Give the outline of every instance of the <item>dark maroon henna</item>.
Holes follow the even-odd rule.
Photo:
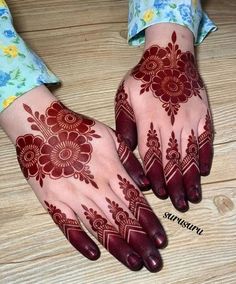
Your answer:
[[[138,254],[142,256],[145,265],[150,272],[155,272],[159,271],[162,267],[162,261],[159,253],[150,239],[137,220],[129,217],[129,214],[120,207],[117,203],[106,198],[106,200],[108,203],[108,207],[111,213],[113,218],[119,229],[121,235],[127,242]]]
[[[98,187],[94,180],[94,176],[90,173],[89,164],[93,150],[92,144],[89,142],[94,138],[101,137],[90,128],[96,123],[90,119],[72,112],[59,102],[53,102],[47,110],[45,115],[38,112],[34,113],[28,105],[23,105],[26,112],[30,114],[28,121],[31,125],[32,130],[40,132],[41,136],[35,136],[31,134],[27,134],[23,136],[19,136],[16,141],[16,148],[18,160],[25,178],[36,177],[42,188],[44,176],[48,176],[53,179],[58,179],[62,177],[74,177],[91,184],[96,188]]]
[[[150,183],[148,179],[146,177],[142,167],[138,160],[135,156],[134,154],[129,148],[126,143],[123,139],[120,134],[116,134],[118,145],[118,150],[117,150],[120,160],[127,172],[141,190],[146,190],[150,187]]]
[[[47,207],[48,212],[51,216],[56,225],[58,225],[58,226],[70,243],[82,254],[86,257],[91,260],[95,260],[99,258],[100,254],[100,252],[97,246],[91,238],[90,239],[86,233],[85,233],[77,220],[66,218],[66,214],[62,213],[60,209],[56,208],[57,207],[51,204],[49,204],[46,200],[45,203]]]
[[[199,149],[199,157],[200,173],[203,177],[209,175],[211,169],[213,157],[213,130],[212,123],[210,115],[210,113],[208,110],[206,117],[205,125],[204,128],[204,132],[198,137]]]
[[[100,243],[116,258],[122,263],[130,269],[135,271],[142,268],[142,260],[140,256],[128,245],[119,233],[113,226],[108,223],[108,221],[99,214],[93,208],[88,208],[84,205],[82,205],[86,218],[89,222],[93,231],[97,234],[97,238]]]
[[[183,212],[188,210],[188,204],[185,198],[183,181],[181,169],[181,156],[178,149],[178,144],[173,131],[172,130],[171,136],[169,140],[168,146],[166,153],[166,158],[168,162],[167,163],[164,169],[164,171],[168,192],[172,202],[176,209]]]
[[[201,191],[200,180],[199,163],[199,159],[198,142],[193,130],[192,130],[190,135],[188,139],[188,143],[186,151],[186,155],[183,160],[182,163],[182,171],[185,190],[188,200],[194,203],[200,202],[201,198]]]
[[[115,107],[116,127],[116,131],[124,138],[126,143],[132,151],[136,148],[137,144],[137,134],[135,118],[133,110],[131,106],[128,101],[128,94],[125,92],[124,87],[124,83],[123,81],[118,89],[115,100]]]
[[[167,237],[163,228],[159,220],[151,208],[146,200],[134,186],[130,182],[118,175],[119,185],[122,190],[125,198],[128,203],[128,207],[132,213],[148,234],[152,238],[156,244],[158,248],[164,248],[167,244]]]
[[[168,197],[168,194],[166,189],[162,163],[162,154],[160,148],[160,143],[158,138],[157,133],[153,126],[153,123],[150,123],[150,128],[147,135],[147,141],[146,145],[148,149],[144,157],[143,161],[146,174],[151,183],[153,191],[159,198],[164,199]]]
[[[139,63],[134,68],[131,73],[134,79],[142,81],[140,95],[151,90],[155,98],[159,98],[163,104],[162,106],[170,117],[172,125],[175,123],[175,118],[182,103],[186,103],[192,96],[197,96],[201,99],[200,90],[203,89],[203,83],[197,70],[195,60],[193,54],[189,52],[182,52],[176,42],[177,39],[176,32],[173,32],[172,37],[172,41],[164,48],[157,45],[154,45],[147,49]]]

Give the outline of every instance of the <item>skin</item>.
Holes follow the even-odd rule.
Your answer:
[[[189,210],[189,202],[195,203],[200,202],[202,196],[201,191],[200,177],[210,174],[213,155],[213,131],[211,115],[207,96],[204,85],[197,68],[194,52],[193,37],[191,31],[180,25],[168,23],[162,23],[151,26],[145,30],[146,41],[143,54],[138,64],[127,73],[119,86],[115,100],[116,130],[124,138],[130,149],[134,150],[137,144],[146,174],[151,184],[152,189],[156,196],[162,199],[169,198],[176,209],[183,212]]]
[[[82,228],[84,227],[118,260],[133,271],[141,269],[143,265],[151,272],[158,272],[162,266],[162,260],[158,249],[167,245],[167,237],[161,224],[142,194],[138,187],[145,188],[149,185],[141,166],[121,136],[100,122],[74,112],[70,110],[55,98],[51,92],[43,85],[32,90],[16,100],[5,110],[0,115],[0,124],[16,147],[17,156],[22,172],[44,208],[46,209],[70,243],[83,255],[91,260],[99,259],[100,253],[97,245]]]

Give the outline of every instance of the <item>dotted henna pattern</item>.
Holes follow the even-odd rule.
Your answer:
[[[86,117],[80,115],[68,109],[61,102],[53,102],[47,110],[45,114],[40,114],[37,111],[33,113],[32,109],[26,104],[23,105],[26,112],[30,115],[27,120],[31,125],[32,130],[40,132],[41,136],[35,136],[31,134],[27,134],[23,136],[19,136],[16,141],[16,149],[18,160],[25,178],[35,177],[42,188],[44,179],[46,175],[53,179],[58,179],[62,177],[73,177],[90,184],[97,188],[98,187],[94,180],[94,176],[90,173],[89,163],[93,149],[92,144],[89,142],[94,138],[101,138],[91,128],[96,122]]]
[[[164,48],[157,45],[154,45],[147,49],[140,61],[132,70],[131,75],[137,80],[142,80],[140,95],[151,90],[155,98],[159,98],[163,104],[162,106],[170,117],[172,125],[175,123],[175,115],[177,115],[181,103],[185,103],[193,96],[197,96],[201,99],[200,91],[203,87],[203,83],[197,70],[195,60],[193,54],[190,52],[182,52],[176,42],[177,39],[176,32],[173,32],[171,39],[173,40]]]

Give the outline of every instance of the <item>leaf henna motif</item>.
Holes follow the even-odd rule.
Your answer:
[[[89,118],[79,115],[68,109],[62,104],[56,101],[51,104],[47,109],[45,114],[40,114],[37,111],[33,113],[32,109],[28,105],[24,104],[23,106],[26,112],[30,115],[27,120],[31,125],[32,130],[40,132],[41,136],[35,136],[31,134],[27,134],[23,136],[19,136],[16,141],[16,149],[18,160],[25,178],[36,177],[37,180],[42,188],[44,179],[46,175],[53,179],[58,179],[62,177],[73,177],[88,184],[89,183],[96,188],[98,187],[94,180],[94,176],[92,175],[88,164],[91,158],[93,148],[90,142],[93,138],[101,138],[91,127],[96,123]]]
[[[201,99],[200,90],[204,87],[196,66],[194,55],[190,51],[182,52],[176,42],[177,38],[175,30],[171,36],[172,42],[168,43],[167,47],[161,47],[157,45],[153,45],[145,51],[140,61],[133,69],[131,73],[134,79],[142,81],[140,95],[150,90],[157,99],[158,97],[163,104],[162,106],[170,117],[172,125],[174,124],[176,116],[182,103],[186,103],[192,96],[197,96]]]

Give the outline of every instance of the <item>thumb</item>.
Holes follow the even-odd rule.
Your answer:
[[[128,94],[125,89],[124,82],[124,80],[120,85],[117,91],[115,99],[115,110],[116,128],[116,132],[120,134],[123,138],[131,150],[135,149],[137,145],[137,132],[135,118],[134,112],[130,103]]]

